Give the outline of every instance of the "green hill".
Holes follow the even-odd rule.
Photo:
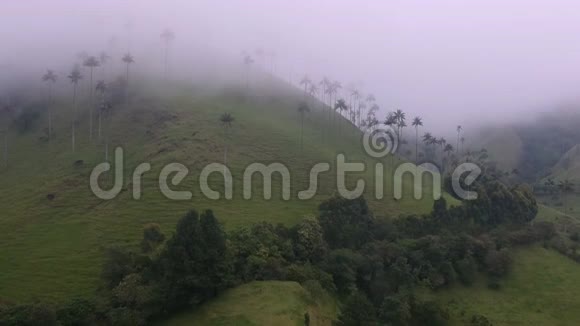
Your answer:
[[[484,315],[495,325],[576,325],[580,319],[580,303],[575,296],[580,289],[580,265],[573,261],[553,251],[537,246],[526,248],[518,249],[514,256],[514,264],[511,274],[501,281],[501,288],[498,290],[488,289],[486,280],[482,278],[471,287],[456,286],[448,290],[437,292],[433,297],[448,307],[453,321],[455,325],[466,325],[474,314]]]
[[[556,165],[552,169],[552,173],[550,177],[556,180],[563,180],[568,179],[576,182],[580,180],[580,145],[576,145],[563,155]]]
[[[392,200],[392,188],[385,190],[385,199],[375,200],[372,194],[374,163],[362,150],[360,133],[345,120],[323,108],[319,102],[311,100],[312,112],[307,115],[304,124],[304,149],[299,148],[300,120],[296,108],[304,98],[301,92],[278,80],[268,79],[241,89],[228,85],[215,86],[178,84],[170,85],[171,91],[159,90],[159,85],[142,82],[133,84],[131,106],[115,105],[109,122],[105,121],[104,136],[110,135],[111,151],[116,146],[123,146],[125,153],[124,174],[124,191],[115,199],[106,202],[97,198],[89,190],[89,175],[94,166],[104,160],[104,141],[88,141],[88,99],[83,96],[79,105],[79,125],[77,129],[77,151],[73,154],[70,148],[71,98],[60,96],[52,107],[54,114],[54,136],[50,143],[46,140],[46,104],[28,106],[25,110],[41,112],[23,131],[14,130],[10,135],[8,167],[0,169],[0,261],[0,298],[23,301],[35,298],[57,301],[77,295],[91,296],[98,284],[103,249],[112,245],[131,246],[137,244],[144,223],[157,222],[166,233],[171,232],[178,218],[190,208],[212,208],[228,230],[264,220],[274,223],[293,224],[306,215],[314,215],[320,202],[330,196],[336,189],[334,172],[320,175],[320,192],[311,200],[283,200],[280,195],[280,182],[275,176],[273,183],[273,198],[268,201],[257,195],[251,201],[241,198],[243,169],[252,162],[282,162],[288,167],[292,175],[292,194],[307,188],[310,168],[317,162],[330,162],[332,167],[337,153],[345,153],[348,161],[367,161],[367,172],[358,174],[367,180],[366,196],[372,209],[378,215],[428,212],[432,206],[428,183],[423,201],[412,200],[410,184],[405,185],[405,199],[398,201]],[[228,164],[234,177],[234,195],[232,200],[207,200],[199,190],[199,172],[207,163],[223,161],[224,135],[218,119],[223,112],[230,112],[234,117],[229,144]],[[173,201],[164,197],[157,187],[159,172],[164,165],[171,162],[180,162],[189,168],[189,175],[175,190],[191,190],[194,198],[184,201]],[[131,174],[135,167],[142,162],[151,162],[152,170],[144,175],[142,200],[132,200]],[[215,173],[209,180],[215,189],[223,188],[223,181]],[[261,192],[261,181],[257,177],[253,185],[255,195]],[[387,172],[385,185],[391,185],[391,174]],[[353,186],[355,175],[347,183]]]
[[[316,300],[312,298],[311,294],[295,282],[267,281],[255,281],[229,290],[224,293],[214,300],[206,304],[199,310],[193,313],[186,313],[176,316],[160,324],[166,326],[205,325],[209,326],[246,325],[250,326],[265,325],[295,326],[304,325],[304,315],[308,313],[312,326],[331,325],[332,320],[336,318],[336,307],[333,300],[328,297],[320,298]]]

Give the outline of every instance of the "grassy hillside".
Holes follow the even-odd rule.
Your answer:
[[[156,86],[145,83],[133,86],[135,95],[130,106],[118,105],[105,129],[110,131],[111,147],[122,146],[125,152],[124,172],[125,190],[114,200],[104,201],[95,197],[89,189],[89,176],[93,167],[104,160],[104,146],[100,141],[88,142],[88,100],[84,97],[79,105],[79,126],[77,130],[77,152],[72,154],[70,142],[71,102],[69,97],[59,97],[54,105],[54,139],[49,143],[43,139],[47,119],[43,105],[42,113],[25,132],[13,132],[10,136],[9,166],[0,171],[0,297],[13,300],[30,300],[34,298],[58,301],[77,295],[90,296],[97,286],[103,249],[114,244],[134,245],[141,236],[142,225],[152,222],[159,223],[166,233],[170,233],[176,222],[187,210],[212,208],[228,229],[235,228],[264,220],[274,223],[294,224],[306,215],[314,215],[318,204],[336,191],[335,172],[320,175],[320,191],[311,201],[281,200],[279,179],[274,178],[272,200],[263,200],[261,195],[249,200],[242,199],[242,170],[252,162],[283,162],[292,172],[292,198],[299,191],[307,188],[310,167],[319,162],[334,162],[337,152],[346,153],[348,161],[362,160],[373,163],[363,151],[359,133],[344,120],[335,115],[329,116],[318,102],[311,101],[312,111],[306,118],[304,128],[304,149],[299,146],[300,119],[296,109],[303,97],[302,93],[282,82],[269,79],[241,90],[232,87],[212,88],[202,85],[171,85],[171,94],[157,90]],[[234,177],[234,200],[208,200],[200,193],[198,179],[201,168],[211,162],[222,162],[224,143],[223,130],[218,120],[223,112],[230,112],[234,117],[229,144],[228,164]],[[367,197],[372,208],[377,215],[429,212],[432,204],[427,183],[424,200],[416,201],[410,196],[412,189],[406,184],[404,201],[392,200],[392,188],[385,190],[385,199],[375,200],[372,194],[374,165],[369,163],[366,173],[358,174],[367,180]],[[180,162],[189,168],[189,175],[175,190],[192,190],[193,200],[173,201],[165,198],[157,188],[160,169],[169,162]],[[144,175],[142,200],[132,200],[131,174],[135,167],[142,162],[151,162],[152,170]],[[223,181],[215,173],[209,180],[215,189],[223,188]],[[253,185],[254,194],[261,194],[261,181],[257,177]],[[391,173],[387,172],[385,185],[391,185]],[[73,163],[78,160],[84,161],[79,166]]]
[[[556,180],[563,180],[568,179],[576,182],[580,181],[580,145],[576,145],[565,154],[562,157],[556,165],[552,169],[552,173],[550,177]]]
[[[514,259],[514,265],[511,274],[501,281],[501,290],[488,289],[486,280],[482,278],[477,283],[470,287],[457,286],[450,289],[436,293],[434,298],[448,307],[455,325],[465,325],[474,314],[484,315],[495,325],[576,325],[580,317],[580,303],[577,299],[576,294],[580,289],[580,265],[573,261],[553,251],[537,246],[517,250]]]
[[[202,306],[200,310],[193,313],[187,313],[176,316],[160,324],[166,326],[202,325],[213,326],[246,325],[248,326],[261,325],[296,326],[304,325],[304,314],[309,313],[311,325],[321,326],[326,325],[331,325],[331,321],[336,317],[336,306],[331,298],[313,299],[310,293],[295,282],[267,281],[255,281],[227,291],[214,300]]]

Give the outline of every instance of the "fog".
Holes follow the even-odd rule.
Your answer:
[[[162,55],[161,31],[169,27],[177,36],[171,48],[172,70],[193,78],[208,78],[207,61],[217,66],[241,62],[241,53],[255,54],[258,48],[271,55],[268,64],[277,76],[295,83],[306,73],[315,81],[325,76],[375,95],[384,115],[388,110],[403,109],[409,117],[420,115],[432,131],[462,123],[468,127],[485,122],[511,121],[530,118],[532,112],[549,110],[576,100],[580,87],[580,4],[572,0],[469,0],[310,1],[304,0],[282,1],[262,0],[130,1],[26,0],[0,2],[0,64],[3,80],[34,78],[35,84],[46,68],[69,69],[80,51],[92,54],[111,49],[116,61],[125,52],[132,51],[140,66],[160,73],[163,69],[159,59]]]

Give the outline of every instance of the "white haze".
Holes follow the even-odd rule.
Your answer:
[[[317,80],[325,76],[375,94],[384,114],[389,110],[402,109],[410,116],[421,115],[427,128],[436,130],[461,123],[468,127],[481,123],[529,118],[531,112],[544,111],[575,100],[580,90],[580,3],[572,0],[469,0],[310,1],[238,0],[152,1],[5,0],[0,3],[0,67],[4,73],[0,80],[31,78],[34,83],[46,68],[70,69],[79,51],[95,54],[110,47],[109,39],[115,35],[117,56],[129,50],[135,55],[138,64],[161,73],[162,46],[159,35],[163,29],[170,28],[177,34],[172,50],[172,70],[193,78],[208,78],[208,66],[241,61],[242,51],[253,53],[258,48],[275,52],[274,69],[278,76],[296,83],[304,73]]]

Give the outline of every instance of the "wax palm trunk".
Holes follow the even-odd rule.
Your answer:
[[[75,145],[76,138],[75,140],[76,124],[76,97],[77,89],[77,85],[76,83],[73,87],[73,110],[72,133],[71,138],[72,148],[73,154],[75,151]]]
[[[90,92],[89,97],[90,95],[89,114],[89,141],[91,141],[92,143],[93,125],[93,103],[94,105],[93,96],[93,67],[91,67],[90,70]]]

